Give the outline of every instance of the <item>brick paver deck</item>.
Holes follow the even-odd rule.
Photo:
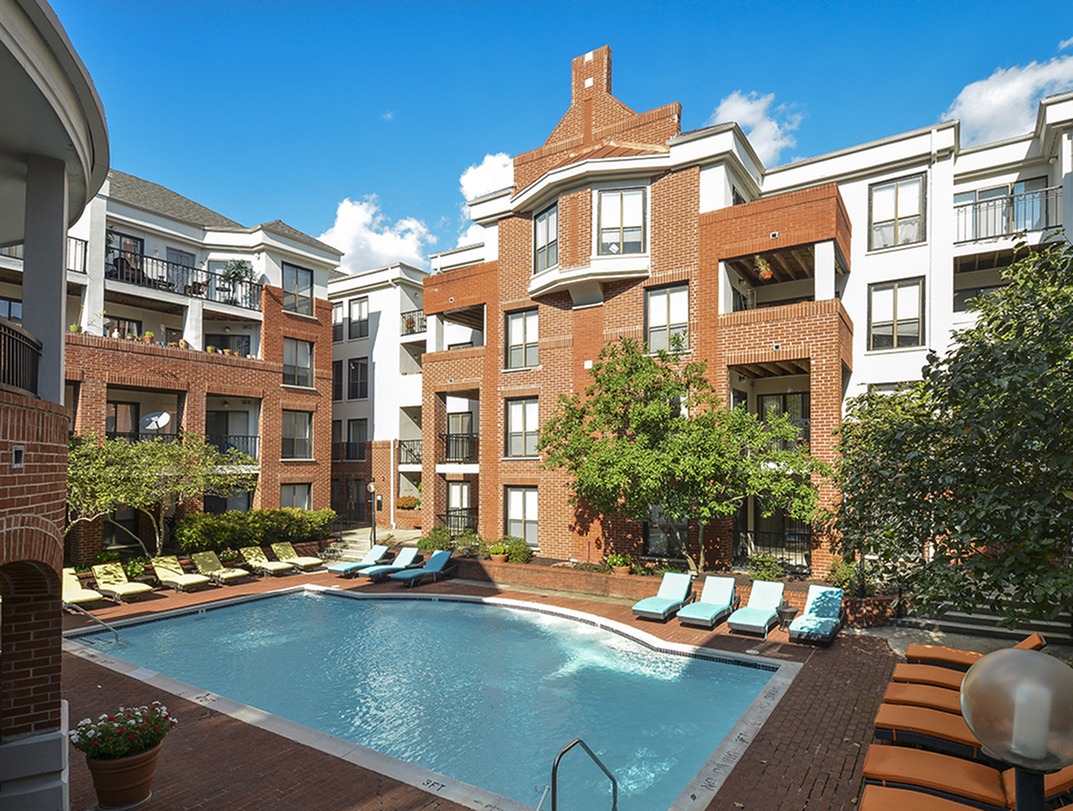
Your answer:
[[[509,597],[581,610],[635,626],[666,640],[736,652],[755,650],[771,658],[802,662],[805,666],[712,802],[707,811],[750,809],[757,811],[841,811],[854,808],[860,788],[863,752],[872,738],[872,720],[896,659],[883,639],[842,634],[828,650],[790,644],[784,631],[774,630],[767,640],[727,635],[724,625],[713,632],[635,620],[626,605],[559,595],[538,595],[456,581],[424,585],[421,591]],[[462,806],[185,700],[160,694],[159,690],[66,653],[63,658],[63,696],[69,701],[71,723],[118,707],[162,699],[178,715],[181,724],[166,740],[149,808],[153,811],[188,809],[262,809],[394,811],[455,811]],[[399,591],[398,583],[374,584],[344,580],[319,572],[181,594],[157,592],[142,602],[116,606],[102,604],[92,612],[106,622],[304,583],[368,591]],[[71,809],[81,811],[94,808],[95,799],[83,755],[71,750]],[[83,627],[89,620],[67,615],[64,628]]]

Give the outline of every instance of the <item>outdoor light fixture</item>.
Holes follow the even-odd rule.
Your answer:
[[[1037,651],[1010,648],[988,654],[973,664],[966,674],[960,691],[962,714],[970,729],[990,756],[1015,767],[1016,811],[1044,811],[1044,775],[1073,764],[1073,669],[1058,659]]]
[[[370,496],[370,541],[371,545],[375,545],[377,541],[376,536],[376,486],[374,480],[370,480],[366,488]]]

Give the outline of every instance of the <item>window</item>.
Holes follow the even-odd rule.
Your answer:
[[[348,399],[364,399],[368,397],[368,358],[353,358],[349,360],[348,373]]]
[[[508,313],[506,317],[507,346],[506,365],[508,369],[525,368],[538,366],[538,311],[534,309],[520,312]]]
[[[921,346],[923,339],[923,300],[924,290],[922,278],[870,285],[869,290],[869,351]]]
[[[293,483],[291,484],[282,484],[280,490],[280,504],[281,508],[285,508],[289,507],[303,510],[307,510],[311,509],[311,483]]]
[[[523,539],[530,546],[534,547],[538,546],[537,528],[538,508],[537,487],[506,487],[506,534]]]
[[[342,420],[334,420],[331,422],[332,440],[332,460],[339,460],[345,458],[345,452],[342,441]]]
[[[110,230],[107,235],[109,243],[106,250],[111,267],[106,270],[106,277],[134,283],[143,278],[142,271],[144,248],[144,239],[138,238]]]
[[[306,387],[313,387],[313,342],[289,338],[283,338],[283,384]]]
[[[682,351],[688,349],[688,337],[689,292],[687,284],[646,291],[646,340],[649,351]]]
[[[332,400],[343,400],[343,360],[337,360],[332,362]]]
[[[362,460],[366,459],[366,449],[368,429],[368,419],[354,419],[347,422],[347,445],[346,458],[349,460]]]
[[[507,432],[506,453],[507,457],[535,457],[537,453],[537,444],[539,423],[538,418],[538,398],[526,398],[528,399],[507,400],[506,405],[506,418]]]
[[[5,297],[0,297],[0,316],[14,322],[21,323],[22,319],[22,301]]]
[[[369,331],[369,323],[368,300],[367,296],[359,299],[354,299],[349,302],[349,338],[353,339],[368,337]]]
[[[226,333],[221,333],[217,334],[205,334],[205,346],[214,346],[218,349],[228,349],[233,351],[240,356],[246,357],[251,354],[251,336]]]
[[[534,275],[555,266],[558,262],[557,239],[557,204],[556,204],[537,215],[534,221],[535,232],[534,237],[535,255],[534,260]]]
[[[689,522],[670,522],[663,516],[663,507],[653,505],[650,509],[650,518],[646,524],[644,542],[644,555],[663,558],[682,558],[682,553],[676,534],[676,530],[686,530]]]
[[[637,254],[645,252],[645,194],[643,189],[627,189],[599,191],[599,239],[598,254],[603,255]]]
[[[923,174],[870,186],[870,250],[920,242],[925,239],[924,216],[925,198]]]
[[[1048,214],[1048,208],[1057,209],[1057,197],[1050,199],[1046,188],[1047,178],[1039,177],[990,188],[955,194],[954,198],[957,229],[956,241],[960,242],[1012,234],[1024,231],[1042,229],[1053,224],[1050,220],[1055,219],[1056,210]]]
[[[312,412],[283,410],[282,415],[282,459],[312,459],[312,446],[311,442],[312,430]]]
[[[140,424],[140,405],[135,402],[107,401],[105,427],[106,435],[110,437],[124,437],[130,439],[138,439]]]
[[[122,318],[109,318],[105,323],[105,334],[114,338],[123,338],[128,336],[135,337],[139,337],[142,332],[142,321]]]
[[[761,419],[765,421],[772,417],[785,414],[798,430],[799,441],[808,443],[810,439],[810,392],[792,392],[791,393],[759,395],[757,399],[758,411]],[[783,443],[783,449],[791,449],[797,443]]]
[[[342,303],[334,303],[332,309],[332,342],[338,342],[342,341],[344,336],[343,329],[343,307]]]
[[[283,281],[283,310],[309,315],[313,315],[313,274],[311,270],[284,263],[282,267]]]
[[[477,461],[478,455],[478,437],[473,431],[473,417],[472,412],[460,412],[448,413],[447,418],[446,454],[445,460],[450,463],[472,463]]]

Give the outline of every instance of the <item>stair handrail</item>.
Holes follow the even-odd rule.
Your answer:
[[[617,811],[617,804],[618,788],[616,778],[587,744],[580,738],[576,738],[559,752],[553,763],[551,777],[551,811],[557,811],[557,772],[560,762],[565,754],[576,746],[580,745],[593,761],[604,773],[612,783],[612,804],[611,811]]]
[[[120,638],[117,630],[112,626],[94,615],[90,612],[78,604],[64,602],[63,609],[76,610],[114,634],[116,643],[120,642]]]

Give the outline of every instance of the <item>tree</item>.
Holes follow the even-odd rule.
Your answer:
[[[225,497],[255,487],[257,476],[250,468],[256,461],[234,449],[223,452],[196,434],[184,433],[176,437],[133,442],[123,438],[103,438],[92,432],[70,439],[68,463],[67,502],[70,519],[67,531],[79,524],[103,518],[134,537],[149,555],[141,538],[111,519],[112,512],[125,506],[132,508],[148,518],[154,529],[155,555],[162,552],[165,536],[165,518],[177,507],[206,495]]]
[[[862,536],[849,540],[893,559],[906,553],[909,534],[919,543],[929,534],[926,552],[908,556],[907,576],[919,611],[987,608],[1012,625],[1026,618],[1052,618],[1069,605],[1073,584],[1071,545],[1073,538],[1073,315],[1073,250],[1064,242],[1025,254],[1002,273],[1007,285],[973,300],[977,323],[955,334],[956,346],[943,358],[929,356],[919,402],[905,418],[900,435],[884,424],[879,400],[859,401],[849,409],[857,424],[843,434],[844,461],[840,480],[845,493],[844,512],[861,516]],[[847,478],[846,473],[859,469],[860,455],[880,447],[892,475],[906,469],[907,481],[878,475],[870,482]],[[894,500],[905,527],[886,534],[881,529],[896,522]],[[858,519],[841,521],[851,527]]]
[[[706,365],[664,352],[646,354],[638,343],[626,339],[604,347],[591,371],[593,382],[582,395],[561,396],[555,415],[542,428],[539,446],[544,455],[546,469],[564,469],[574,476],[574,507],[639,521],[651,520],[654,507],[660,507],[666,530],[693,570],[705,569],[704,527],[714,519],[732,517],[749,496],[763,496],[765,515],[784,508],[795,518],[811,519],[818,497],[810,477],[827,469],[797,443],[797,430],[785,416],[764,423],[743,408],[724,409],[705,377]],[[698,522],[699,546],[691,547],[687,522]]]

